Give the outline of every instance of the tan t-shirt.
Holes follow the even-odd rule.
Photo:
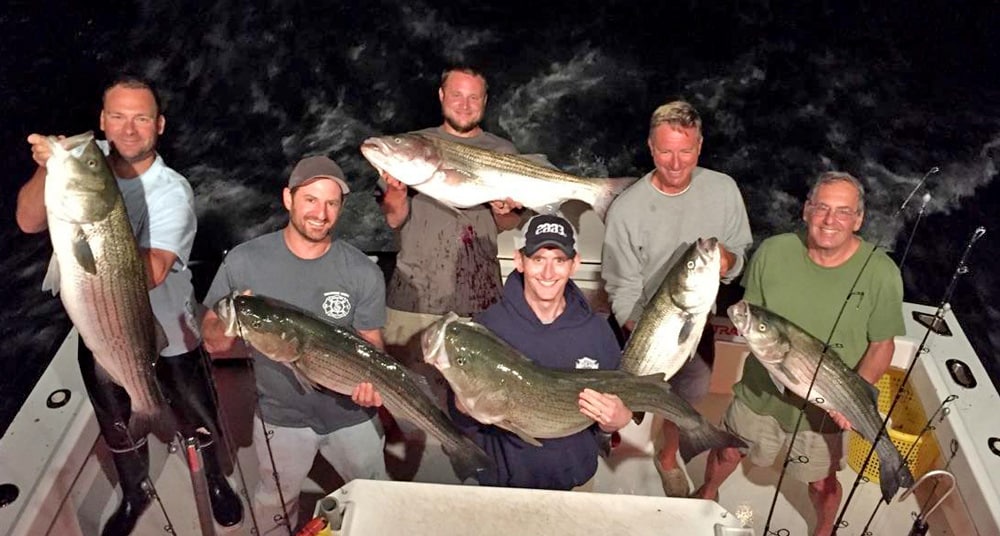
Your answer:
[[[499,299],[502,286],[497,251],[497,228],[490,209],[487,205],[466,209],[449,208],[421,192],[411,197],[409,217],[398,230],[399,250],[395,269],[387,287],[387,306],[401,311],[438,314],[453,311],[462,316],[469,316],[485,309]],[[517,150],[512,143],[495,135],[483,132],[473,138],[460,138],[447,133],[439,126],[417,131],[447,140],[508,154],[516,154]]]

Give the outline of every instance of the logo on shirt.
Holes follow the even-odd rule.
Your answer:
[[[349,294],[337,291],[334,291],[323,294],[326,296],[322,305],[325,314],[336,319],[341,319],[348,315],[351,309]]]
[[[575,368],[578,369],[599,369],[599,364],[597,360],[587,357],[581,357],[576,361]]]
[[[557,234],[565,237],[566,235],[563,225],[556,223],[541,223],[536,227],[535,235],[544,234],[548,233]]]

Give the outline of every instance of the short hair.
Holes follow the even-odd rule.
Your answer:
[[[484,89],[487,93],[489,88],[488,82],[484,74],[476,68],[468,65],[458,65],[454,66],[450,66],[443,71],[441,76],[440,87],[444,87],[447,80],[450,75],[455,72],[460,72],[472,76],[481,78],[484,83]]]
[[[669,125],[675,128],[695,128],[698,132],[700,137],[702,122],[700,116],[695,108],[688,102],[681,100],[676,100],[660,106],[653,113],[650,122],[649,132],[651,136],[654,129],[658,126],[665,124]]]
[[[813,202],[818,192],[819,188],[825,185],[840,182],[845,182],[851,184],[857,191],[859,195],[859,200],[858,209],[859,213],[864,213],[865,209],[865,189],[859,180],[847,172],[839,171],[828,171],[819,175],[810,190],[807,198],[809,202]]]
[[[122,75],[117,78],[105,88],[102,97],[102,107],[105,102],[108,92],[112,89],[119,86],[130,89],[144,89],[150,91],[153,97],[156,108],[157,115],[162,115],[163,111],[163,106],[159,94],[150,81],[135,75],[127,74]]]

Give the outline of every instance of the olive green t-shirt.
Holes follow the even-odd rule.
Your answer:
[[[759,305],[793,322],[823,342],[830,341],[830,347],[850,368],[856,368],[871,341],[882,341],[905,333],[902,311],[903,287],[899,269],[886,253],[863,240],[854,255],[842,265],[831,268],[819,266],[808,257],[805,242],[805,232],[778,235],[764,241],[753,256],[741,282],[746,289],[744,300]],[[764,367],[754,357],[746,360],[742,381],[734,386],[734,394],[756,413],[773,416],[786,431],[793,431],[802,399],[790,393],[781,394]],[[823,410],[810,404],[806,413],[810,428],[816,431],[831,432],[839,430]],[[842,307],[843,313],[838,323],[837,317]],[[830,335],[836,322],[836,331]]]

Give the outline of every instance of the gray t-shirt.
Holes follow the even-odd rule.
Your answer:
[[[440,314],[453,311],[462,316],[470,316],[485,309],[498,300],[502,289],[499,262],[497,258],[497,228],[490,208],[486,205],[465,209],[455,209],[447,207],[422,193],[416,193],[410,200],[409,216],[398,231],[399,249],[396,266],[387,288],[387,305],[395,309],[410,312]],[[447,133],[440,126],[417,131],[451,141],[508,154],[516,154],[517,150],[511,142],[486,132],[470,138],[457,137]]]
[[[747,214],[738,185],[729,175],[696,166],[689,189],[679,195],[666,195],[651,184],[653,172],[647,174],[616,198],[607,215],[602,257],[602,274],[616,320],[622,324],[629,320],[638,320],[642,311],[655,294],[670,268],[689,246],[699,238],[716,237],[725,248],[736,256],[736,261],[721,281],[728,283],[743,270],[745,252],[753,242]]]
[[[232,291],[250,289],[256,295],[275,298],[310,312],[335,325],[362,330],[380,329],[385,325],[384,279],[378,267],[360,251],[342,240],[335,239],[325,255],[316,259],[300,259],[287,248],[280,230],[243,243],[229,252],[214,279],[204,302],[209,308]],[[289,368],[253,351],[256,379],[262,417],[266,423],[287,427],[309,427],[321,435],[368,420],[375,415],[375,409],[358,407],[347,395],[311,390],[304,390]]]

